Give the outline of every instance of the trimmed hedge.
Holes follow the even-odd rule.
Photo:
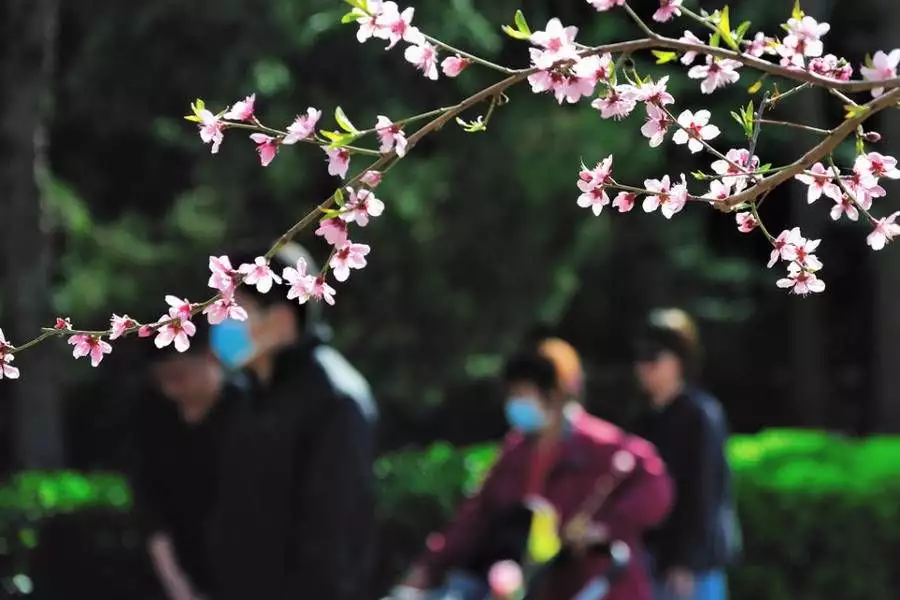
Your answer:
[[[744,561],[730,573],[733,600],[894,600],[900,592],[900,573],[892,565],[900,552],[900,438],[887,436],[854,441],[815,431],[772,430],[751,436],[733,436],[728,451],[734,473],[745,544]],[[146,585],[147,568],[134,562],[143,554],[126,518],[131,496],[126,484],[117,475],[83,475],[69,472],[51,474],[25,473],[0,489],[0,575],[9,587],[13,575],[27,573],[34,582],[34,597],[55,600],[84,597],[99,598],[134,597],[138,585]],[[387,589],[420,549],[425,535],[443,523],[466,492],[475,489],[496,457],[495,445],[458,449],[440,442],[423,451],[398,452],[380,459],[375,467],[380,484],[378,515],[380,525],[378,589]],[[96,576],[84,576],[83,592],[78,579],[59,575],[68,566],[73,547],[98,558],[94,563],[79,562],[78,572],[97,568],[112,555],[131,556],[117,571],[129,584],[107,582],[109,594],[98,588]]]

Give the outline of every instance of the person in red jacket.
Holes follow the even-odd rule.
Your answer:
[[[497,461],[477,494],[466,501],[444,533],[429,536],[425,553],[412,568],[402,584],[406,589],[430,590],[433,598],[446,597],[448,587],[465,599],[482,599],[489,593],[484,577],[466,569],[490,535],[492,524],[514,506],[535,495],[544,498],[557,510],[562,531],[603,479],[613,471],[613,462],[625,454],[634,459],[629,475],[594,515],[589,530],[592,540],[621,540],[628,545],[634,558],[606,596],[606,600],[651,600],[651,583],[639,557],[643,555],[641,534],[664,519],[673,501],[672,483],[660,458],[651,443],[628,434],[616,426],[586,413],[577,401],[582,391],[583,374],[578,353],[563,340],[549,339],[508,361],[504,375],[507,393],[506,414],[511,427]],[[584,555],[555,573],[543,588],[542,600],[569,600],[609,565],[609,557]],[[588,540],[568,540],[578,547]]]

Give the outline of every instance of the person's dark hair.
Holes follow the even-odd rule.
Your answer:
[[[650,313],[634,344],[635,360],[651,360],[664,351],[670,351],[680,359],[685,378],[691,379],[699,376],[702,354],[698,329],[694,321],[685,311],[675,308],[655,309]]]
[[[244,285],[240,290],[252,295],[254,300],[265,308],[281,304],[291,307],[295,315],[298,333],[303,333],[322,322],[320,303],[312,300],[300,305],[296,300],[288,300],[286,296],[286,289],[274,289],[265,294],[258,293],[254,286]],[[319,268],[309,252],[302,246],[293,242],[287,242],[272,258],[269,263],[271,270],[281,277],[284,267],[295,268],[300,257],[306,260],[310,274],[316,274]],[[237,269],[243,263],[253,264],[256,258],[265,254],[269,249],[268,245],[247,244],[236,248],[228,255],[233,267]]]
[[[543,393],[548,394],[558,388],[558,380],[557,371],[552,361],[538,352],[536,348],[529,348],[510,357],[505,364],[503,371],[503,381],[507,384],[519,382],[526,382],[534,384]]]

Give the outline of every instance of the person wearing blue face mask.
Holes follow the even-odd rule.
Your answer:
[[[562,339],[546,339],[510,358],[504,369],[505,411],[511,430],[504,440],[499,457],[478,493],[466,501],[444,533],[429,535],[426,550],[395,591],[395,597],[423,595],[430,600],[484,600],[490,594],[486,572],[499,560],[519,560],[516,540],[506,544],[506,539],[520,539],[517,533],[508,534],[521,526],[520,507],[534,502],[550,504],[559,516],[561,535],[570,547],[580,548],[610,540],[622,540],[634,555],[642,555],[641,534],[665,518],[672,501],[672,484],[653,445],[583,411],[579,402],[583,387],[582,367],[577,352]],[[542,588],[533,592],[538,600],[571,600],[585,585],[606,573],[611,561],[608,556],[576,552],[573,562],[547,574]],[[631,561],[604,598],[608,600],[651,600],[651,586],[640,561]],[[627,471],[628,481],[611,494],[602,506],[590,515],[585,527],[568,527],[602,481]]]
[[[376,408],[368,383],[339,352],[326,343],[327,330],[320,319],[320,306],[313,300],[302,305],[286,297],[286,288],[275,288],[263,295],[247,284],[237,289],[234,297],[249,317],[244,321],[229,320],[212,328],[211,345],[220,362],[244,381],[246,399],[232,421],[222,448],[219,498],[209,530],[210,561],[214,584],[210,600],[246,600],[250,598],[319,598],[331,600],[369,600],[368,576],[374,533],[374,486],[373,467]],[[285,267],[295,267],[302,256],[313,273],[317,269],[303,247],[288,243],[271,259],[270,268],[280,275]],[[250,263],[267,248],[229,254],[232,264]]]

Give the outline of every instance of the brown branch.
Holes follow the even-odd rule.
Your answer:
[[[743,203],[751,201],[766,192],[789,180],[798,173],[807,169],[827,155],[833,152],[838,145],[855,131],[857,127],[870,117],[900,101],[900,86],[867,103],[859,115],[847,119],[833,130],[828,136],[785,169],[769,177],[763,179],[756,185],[738,194],[729,197],[717,202],[716,206],[726,212]]]

